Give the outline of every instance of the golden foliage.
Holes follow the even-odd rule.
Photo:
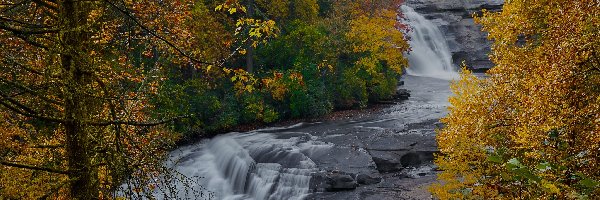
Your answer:
[[[432,187],[433,193],[442,199],[563,199],[592,198],[600,194],[600,89],[600,6],[596,0],[538,0],[532,1],[516,0],[506,2],[501,13],[484,12],[483,16],[476,18],[493,42],[491,58],[496,65],[483,80],[477,79],[465,70],[460,81],[451,86],[455,95],[450,99],[451,105],[449,115],[441,121],[448,125],[440,131],[437,137],[441,153],[436,162],[443,171],[438,178],[443,182]]]
[[[355,18],[350,21],[350,30],[346,35],[352,43],[351,46],[353,52],[358,53],[364,53],[368,55],[359,59],[355,64],[362,67],[369,73],[373,75],[377,73],[376,67],[381,62],[385,62],[390,69],[398,74],[402,74],[402,69],[408,65],[408,60],[402,55],[410,48],[404,37],[403,33],[398,29],[397,12],[383,8],[373,14],[365,13],[360,14]]]

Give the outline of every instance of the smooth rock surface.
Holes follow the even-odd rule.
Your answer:
[[[382,179],[380,178],[382,177],[377,177],[365,174],[358,174],[356,178],[357,183],[364,185],[370,185],[380,183]]]

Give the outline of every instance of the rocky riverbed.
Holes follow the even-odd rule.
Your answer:
[[[320,124],[294,128],[294,132],[305,132],[317,137],[322,141],[333,145],[327,153],[311,158],[318,167],[320,171],[313,174],[310,188],[312,193],[308,199],[432,199],[426,187],[436,180],[436,168],[432,161],[437,150],[435,139],[435,129],[442,127],[438,120],[447,114],[447,99],[450,94],[448,81],[424,77],[406,76],[403,88],[411,91],[411,95],[408,100],[399,102],[368,117],[346,121],[333,121]]]
[[[196,144],[183,147],[171,153],[172,167],[188,177],[202,177],[194,184],[181,185],[181,187],[196,190],[206,189],[214,193],[214,199],[408,199],[430,199],[431,195],[427,191],[427,186],[436,180],[436,168],[432,161],[437,150],[435,139],[435,129],[442,127],[438,120],[446,115],[449,95],[449,81],[446,80],[406,75],[403,79],[405,84],[398,90],[406,97],[405,91],[410,91],[410,97],[364,115],[327,121],[300,123],[291,126],[266,128],[247,132],[231,133],[208,139]],[[186,198],[185,193],[177,194],[171,198]]]
[[[471,14],[482,8],[500,10],[503,0],[409,0],[405,3],[411,7],[402,9],[411,13],[413,26],[419,27],[424,31],[414,32],[413,36],[421,38],[419,45],[422,51],[415,51],[416,56],[412,56],[411,69],[421,76],[406,75],[401,79],[404,83],[398,91],[399,100],[386,103],[386,107],[370,110],[370,112],[318,121],[303,122],[288,126],[267,128],[229,133],[204,140],[199,143],[182,147],[172,152],[167,165],[188,177],[193,177],[193,182],[181,182],[173,188],[185,188],[163,198],[180,199],[189,198],[187,191],[211,190],[213,199],[267,199],[271,200],[306,199],[338,199],[342,200],[363,199],[432,199],[427,187],[436,181],[436,167],[433,162],[437,149],[435,138],[435,130],[443,126],[438,120],[447,114],[448,98],[451,94],[448,80],[457,76],[437,76],[457,73],[444,66],[451,62],[456,66],[464,60],[472,69],[483,70],[492,66],[487,57],[490,46],[479,26],[474,24]],[[415,58],[426,58],[421,62],[412,62]]]

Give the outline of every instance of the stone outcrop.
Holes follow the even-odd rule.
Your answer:
[[[481,26],[475,24],[472,15],[481,11],[481,9],[486,9],[492,11],[501,11],[504,0],[407,0],[405,4],[413,8],[419,13],[437,25],[445,36],[451,52],[454,65],[459,66],[464,60],[468,67],[476,71],[484,71],[492,67],[493,63],[489,59],[488,55],[490,51],[491,42],[486,38],[487,34],[481,31]]]
[[[335,171],[333,172],[320,172],[312,174],[312,177],[310,181],[310,190],[314,192],[335,191],[351,190],[355,189],[358,185],[357,181],[353,178],[353,174],[342,172]]]
[[[378,176],[374,175],[364,174],[358,174],[356,178],[357,183],[364,185],[370,185],[380,183],[382,180],[382,178]]]

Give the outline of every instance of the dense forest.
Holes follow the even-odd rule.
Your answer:
[[[321,116],[335,109],[360,108],[371,102],[392,98],[398,79],[407,63],[403,55],[409,48],[401,30],[406,28],[397,22],[399,1],[307,0],[185,1],[181,0],[121,1],[28,0],[24,1],[2,0],[0,4],[0,42],[2,46],[0,76],[0,137],[0,199],[105,199],[123,195],[145,197],[159,184],[152,182],[158,175],[171,173],[160,164],[165,154],[176,142],[207,133],[225,130],[244,123],[268,123],[283,119]],[[129,183],[126,189],[120,187],[125,181]]]

